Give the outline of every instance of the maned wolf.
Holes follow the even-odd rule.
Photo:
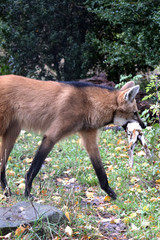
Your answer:
[[[29,170],[26,175],[25,190],[25,196],[30,196],[32,182],[39,171],[46,157],[56,143],[61,139],[73,133],[77,132],[81,135],[83,143],[88,153],[100,183],[101,188],[111,197],[115,199],[116,195],[109,185],[105,171],[103,167],[98,148],[97,141],[97,137],[98,129],[109,123],[113,123],[118,125],[125,126],[128,122],[137,121],[144,128],[145,126],[138,115],[135,97],[139,90],[139,85],[134,86],[134,82],[129,82],[119,90],[111,89],[104,87],[99,87],[94,85],[75,82],[65,83],[66,82],[40,81],[14,75],[8,75],[4,76],[0,76],[0,135],[2,138],[0,161],[1,159],[1,175],[0,177],[2,189],[6,191],[9,196],[12,193],[7,185],[6,174],[6,166],[9,155],[19,134],[22,129],[37,131],[43,133],[43,137],[42,142],[34,158]]]

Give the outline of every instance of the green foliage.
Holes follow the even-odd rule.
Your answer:
[[[145,111],[143,114],[145,116],[146,114],[146,121],[148,116],[148,111],[150,110],[152,112],[153,116],[159,123],[160,126],[160,78],[159,80],[158,76],[152,75],[150,77],[150,80],[146,87],[146,91],[147,95],[142,99],[145,100],[151,100],[152,102],[152,104],[151,105],[149,110],[146,110]]]
[[[118,0],[87,0],[88,8],[89,11],[95,14],[96,18],[95,26],[92,32],[92,37],[89,32],[92,47],[95,48],[97,54],[96,63],[99,59],[102,69],[106,69],[110,79],[117,81],[122,73],[126,75],[131,74],[135,75],[135,73],[149,69],[153,69],[160,61],[160,50],[159,46],[160,38],[159,32],[160,22],[160,6],[158,1],[154,1],[148,0],[144,1],[142,0],[138,1]],[[91,59],[94,63],[94,58]]]
[[[22,0],[2,0],[0,11],[0,48],[5,49],[11,72],[22,75],[48,79],[71,80],[81,78],[98,71],[105,71],[110,79],[118,83],[121,75],[130,75],[135,76],[137,72],[153,69],[160,61],[160,50],[159,46],[160,38],[159,30],[160,24],[160,6],[158,1],[144,0],[137,1],[119,0],[108,1],[110,0],[59,0],[55,1],[43,0],[28,1]]]
[[[5,41],[1,43],[1,47],[5,49],[9,54],[10,58],[9,60],[11,69],[13,73],[24,75],[42,77],[49,79],[56,75],[57,79],[69,80],[79,78],[84,74],[82,67],[83,60],[82,53],[83,44],[85,40],[85,34],[88,27],[87,18],[88,13],[84,7],[84,1],[77,0],[61,1],[38,0],[34,1],[16,0],[17,1],[8,0],[6,1],[2,1],[1,6],[0,15],[3,22],[1,32]]]
[[[138,81],[142,78],[142,74],[141,76],[140,74],[133,77],[132,74],[128,74],[130,75],[122,75],[120,76],[120,80],[118,84],[117,83],[115,87],[117,88],[121,88],[125,83],[126,85],[126,82],[130,81],[134,81],[136,85],[137,83],[138,85]]]
[[[147,95],[142,99],[145,100],[150,100],[152,103],[150,107],[150,109],[147,109],[142,112],[142,119],[147,122],[152,126],[152,130],[150,133],[150,143],[152,147],[152,150],[156,156],[156,153],[157,149],[160,149],[159,137],[160,135],[160,81],[158,78],[158,76],[152,75],[150,76],[150,80],[146,87],[146,89]],[[157,155],[157,162],[159,159],[159,152]],[[150,118],[151,113],[152,113],[152,117]]]

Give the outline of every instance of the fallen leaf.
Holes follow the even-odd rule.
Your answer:
[[[33,160],[33,158],[27,158],[23,160],[23,163],[27,163],[30,164]]]
[[[47,163],[52,161],[52,159],[53,158],[49,157],[45,159],[45,163],[46,161]]]
[[[117,145],[124,144],[126,142],[124,140],[120,139],[117,141]]]
[[[94,197],[94,193],[92,192],[86,192],[87,199],[88,198],[93,198]]]
[[[160,198],[159,197],[157,198],[152,197],[150,200],[150,202],[153,202],[160,201]]]
[[[18,188],[24,190],[25,188],[25,183],[22,183],[18,185]]]
[[[142,151],[137,152],[136,155],[139,156],[145,156],[146,155],[144,151],[140,150]]]
[[[130,157],[126,154],[120,154],[120,157],[124,158],[128,158]]]
[[[115,151],[121,151],[121,147],[117,147],[116,146]]]
[[[120,219],[111,219],[110,223],[113,224],[119,223],[120,221]]]
[[[143,211],[149,211],[149,207],[148,206],[144,206],[143,209]]]
[[[128,223],[130,222],[130,218],[129,217],[125,217],[124,219],[123,217],[123,222],[127,224]]]
[[[41,193],[43,196],[47,196],[47,191],[48,190],[44,189],[42,191],[41,189]]]
[[[72,227],[71,229],[68,225],[65,229],[65,233],[69,236],[72,236],[73,232]]]
[[[12,158],[13,157],[9,156],[8,161],[12,160]]]
[[[114,144],[110,143],[106,146],[114,146]]]
[[[131,227],[131,231],[136,231],[140,229],[138,228],[137,228],[132,222]]]
[[[15,193],[17,194],[15,195],[20,195],[20,191],[18,190],[17,189]]]
[[[108,171],[112,171],[113,170],[113,166],[112,165],[108,166],[107,172]]]
[[[11,176],[15,176],[15,172],[12,170],[7,170],[7,175]]]
[[[106,197],[105,195],[104,202],[110,202],[111,201],[111,197],[107,195]]]
[[[17,236],[19,236],[23,233],[25,233],[23,232],[29,229],[29,228],[28,224],[26,227],[21,226],[16,229],[15,234]]]
[[[107,209],[109,211],[120,210],[120,209],[117,205],[113,205]]]
[[[153,221],[155,220],[153,216],[149,216],[148,219],[148,220],[152,222]]]
[[[23,179],[20,180],[15,182],[16,185],[19,185],[20,183],[24,183],[25,180]]]
[[[80,240],[88,240],[92,238],[86,235],[85,235],[83,236],[82,237]]]
[[[69,212],[65,212],[65,215],[66,217],[69,221],[70,223],[71,221],[70,217]]]
[[[157,181],[156,179],[156,184],[160,184],[160,179],[158,179]]]
[[[136,213],[132,213],[128,216],[131,218],[135,218],[137,214]]]

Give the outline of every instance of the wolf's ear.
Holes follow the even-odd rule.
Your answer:
[[[128,101],[133,102],[133,100],[134,100],[136,96],[139,91],[140,87],[141,86],[137,85],[131,88],[125,93],[124,97],[125,101]]]
[[[120,90],[124,90],[132,87],[136,85],[135,84],[134,81],[130,81],[126,83]]]

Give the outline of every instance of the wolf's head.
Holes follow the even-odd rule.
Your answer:
[[[130,122],[136,121],[139,122],[140,126],[143,128],[145,128],[146,127],[139,116],[138,111],[138,110],[135,98],[137,94],[139,91],[139,85],[135,85],[133,81],[130,81],[121,88],[118,93],[117,100],[117,104],[118,106],[116,112],[115,110],[114,119],[114,124],[122,126],[125,128],[126,125]]]

